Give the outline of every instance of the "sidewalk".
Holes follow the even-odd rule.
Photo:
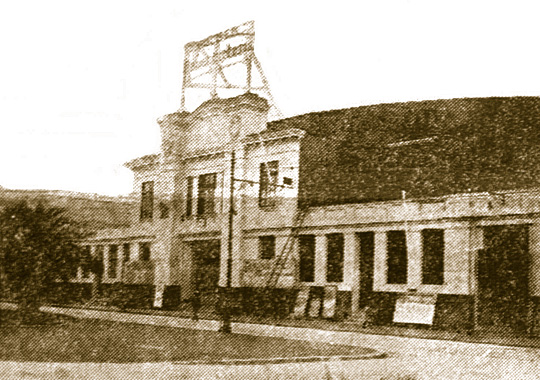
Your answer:
[[[522,334],[481,330],[474,331],[470,334],[465,331],[455,331],[439,330],[429,327],[373,326],[363,327],[361,323],[353,321],[334,321],[319,319],[295,319],[289,318],[283,319],[259,318],[242,316],[233,318],[233,326],[266,326],[266,328],[277,328],[302,329],[320,330],[330,332],[352,332],[367,335],[383,336],[435,340],[468,343],[476,343],[503,346],[540,348],[540,337],[529,337]],[[199,323],[192,322],[189,308],[177,311],[169,311],[154,309],[127,309],[121,311],[115,308],[97,307],[91,310],[104,311],[115,311],[132,315],[173,317],[182,321],[183,325],[178,327],[203,329],[208,330],[217,330],[220,324],[218,314],[211,312],[201,313]]]
[[[471,334],[464,332],[443,331],[430,328],[410,328],[398,326],[369,326],[364,328],[361,324],[353,321],[340,321],[296,319],[289,318],[277,320],[268,318],[238,317],[232,319],[232,332],[244,334],[281,337],[285,338],[349,344],[356,344],[333,340],[336,336],[354,335],[369,337],[372,342],[379,341],[383,339],[397,342],[408,342],[412,339],[432,341],[434,345],[448,346],[449,344],[470,343],[498,346],[540,348],[540,338],[531,338],[523,335],[513,334],[501,334],[491,331],[476,331]],[[190,311],[186,309],[177,311],[168,311],[153,309],[134,309],[120,310],[110,307],[95,307],[91,308],[60,306],[43,306],[42,311],[73,316],[81,318],[106,319],[129,323],[147,324],[215,331],[219,330],[220,324],[219,316],[214,313],[201,313],[199,321],[193,321],[190,317]],[[13,308],[15,305],[5,302],[0,302],[0,308]],[[350,341],[351,337],[345,340]]]
[[[277,337],[360,346],[367,346],[384,351],[390,346],[395,349],[407,347],[413,341],[422,341],[421,345],[437,350],[451,347],[467,346],[472,343],[490,346],[506,346],[540,348],[540,339],[516,335],[501,335],[493,332],[477,331],[470,335],[465,332],[454,332],[423,328],[409,328],[393,326],[370,326],[364,329],[360,323],[344,321],[339,322],[323,320],[305,320],[285,319],[279,320],[240,317],[232,319],[232,333]],[[200,316],[201,320],[195,321],[191,320],[188,311],[167,311],[151,309],[133,309],[120,311],[112,308],[95,308],[89,309],[69,307],[43,306],[43,311],[83,318],[105,319],[131,323],[147,324],[216,331],[220,328],[220,322],[218,316],[213,313],[206,313]]]

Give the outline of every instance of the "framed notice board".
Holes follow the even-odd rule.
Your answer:
[[[323,307],[322,314],[323,318],[334,318],[336,313],[337,292],[338,290],[337,286],[326,286],[324,292]]]
[[[310,289],[309,287],[303,287],[305,288],[301,288],[296,299],[293,315],[296,318],[300,318],[304,316],[308,302],[309,297]]]
[[[437,299],[437,295],[405,295],[399,296],[396,302],[393,321],[396,323],[419,324],[423,324],[432,325],[435,313],[435,308]]]

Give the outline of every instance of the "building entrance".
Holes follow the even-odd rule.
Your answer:
[[[492,226],[484,228],[484,249],[479,252],[478,267],[478,277],[479,325],[485,327],[521,329],[526,328],[529,297],[529,289],[528,285],[529,269],[528,225],[506,225],[504,226]]]
[[[220,240],[201,240],[189,242],[192,252],[193,264],[192,281],[194,290],[199,291],[202,305],[214,306],[216,295],[216,290],[218,287],[220,268]]]

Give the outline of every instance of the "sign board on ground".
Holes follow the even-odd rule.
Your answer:
[[[294,308],[293,317],[298,318],[304,317],[309,297],[310,288],[309,287],[305,287],[301,289],[300,290],[297,296]]]
[[[161,308],[163,304],[163,296],[165,288],[165,285],[161,284],[157,284],[159,285],[156,285],[155,294],[153,305],[154,308]]]
[[[314,318],[318,318],[320,314],[321,305],[322,299],[316,294],[311,297],[309,308],[309,317]]]
[[[326,286],[324,289],[324,294],[323,309],[322,314],[323,318],[334,318],[336,312],[337,290],[338,290],[337,286]]]
[[[427,324],[429,325],[433,324],[437,295],[400,295],[396,301],[394,316],[394,322],[398,323],[419,324]]]

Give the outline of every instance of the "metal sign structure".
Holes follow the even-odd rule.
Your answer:
[[[255,55],[254,47],[255,35],[254,21],[250,21],[199,41],[190,42],[185,45],[184,52],[183,85],[182,90],[181,109],[185,111],[186,103],[186,90],[193,89],[209,89],[211,97],[218,97],[218,89],[242,90],[246,92],[259,92],[266,97],[279,116],[281,115],[272,98],[269,85],[260,63]],[[263,84],[254,85],[254,68]]]

